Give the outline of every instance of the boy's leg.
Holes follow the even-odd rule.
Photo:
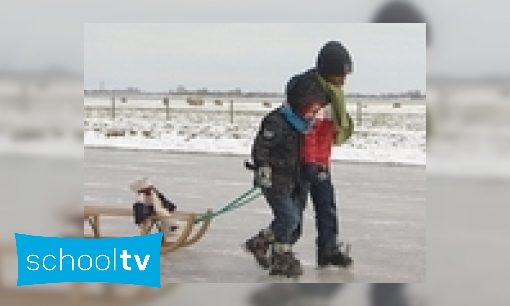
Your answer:
[[[298,229],[300,218],[300,212],[293,196],[293,192],[289,189],[281,190],[277,190],[273,188],[263,190],[264,195],[272,210],[274,218],[271,224],[271,230],[275,239],[275,243],[291,245],[293,233]]]
[[[286,202],[285,197],[285,193],[280,193],[273,188],[261,190],[267,202],[272,209],[274,218],[268,228],[260,230],[259,232],[244,243],[244,248],[254,256],[258,264],[264,269],[268,269],[270,266],[269,249],[275,241],[275,236],[278,236],[278,240],[279,242],[288,240],[286,232],[286,228],[290,228],[291,225],[286,225],[284,220],[290,219],[284,215],[287,210],[284,207]]]
[[[312,182],[310,191],[316,214],[316,225],[318,233],[317,242],[317,257],[319,266],[323,266],[329,264],[340,266],[347,266],[351,264],[352,260],[342,253],[338,246],[339,224],[339,220],[336,202],[334,187],[331,180],[331,175],[329,170],[315,167],[315,174]]]
[[[318,234],[317,239],[317,250],[318,254],[331,252],[336,247],[338,235],[338,217],[334,189],[331,180],[329,177],[329,172],[321,172],[324,173],[321,177],[319,169],[315,166],[311,191],[311,195],[315,212],[316,226]],[[328,178],[324,177],[327,173]]]
[[[266,229],[262,229],[255,235],[246,241],[243,246],[246,251],[252,254],[260,267],[264,269],[269,269],[270,265],[270,261],[268,253],[270,247],[274,242],[274,236],[270,226]]]
[[[298,230],[300,219],[300,211],[295,200],[293,190],[288,189],[282,190],[269,189],[264,192],[273,211],[274,219],[271,225],[271,229],[274,235],[274,242],[271,255],[270,264],[270,275],[284,275],[288,277],[298,277],[303,273],[300,261],[295,258],[295,255],[292,251],[292,241],[294,233]]]
[[[297,229],[299,221],[299,212],[295,200],[293,199],[291,190],[281,190],[272,188],[263,189],[263,193],[273,212],[274,218],[270,226],[267,230],[263,230],[245,243],[246,249],[254,255],[258,263],[263,267],[271,268],[270,275],[277,275],[298,276],[302,274],[302,270],[300,262],[295,258],[292,252],[291,240],[293,232]],[[271,245],[273,246],[271,257],[265,256]]]
[[[300,186],[293,194],[293,198],[298,208],[299,216],[299,220],[297,229],[293,233],[291,239],[291,245],[295,245],[302,235],[303,225],[303,217],[304,211],[307,205],[308,197],[310,190],[310,183],[308,177],[304,171],[301,177],[301,181]]]

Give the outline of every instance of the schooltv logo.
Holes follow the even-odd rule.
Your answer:
[[[131,237],[90,239],[82,238],[66,238],[33,236],[15,233],[18,261],[18,275],[17,286],[54,283],[75,282],[96,282],[137,285],[161,288],[160,277],[160,253],[162,233]]]

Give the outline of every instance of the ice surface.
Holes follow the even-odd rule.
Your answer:
[[[305,218],[305,233],[295,248],[306,269],[300,282],[425,282],[426,272],[426,176],[425,167],[393,166],[377,164],[356,164],[335,162],[333,166],[333,176],[341,218],[341,239],[353,244],[352,254],[356,262],[353,271],[316,271],[315,266],[315,228],[312,207],[308,208]],[[135,197],[128,188],[129,183],[137,177],[148,176],[181,210],[202,212],[209,208],[218,209],[251,187],[252,175],[243,166],[244,157],[203,154],[175,154],[162,152],[132,151],[101,149],[86,149],[84,165],[84,201],[130,208]],[[241,243],[270,222],[272,214],[264,200],[260,198],[250,204],[215,219],[204,239],[189,248],[165,255],[162,259],[162,282],[240,283],[279,282],[259,269],[254,262],[240,247]],[[122,220],[107,220],[103,229],[126,235],[136,233],[133,220],[126,219]]]

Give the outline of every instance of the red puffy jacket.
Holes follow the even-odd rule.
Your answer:
[[[331,107],[327,105],[319,114],[310,132],[305,135],[302,147],[301,161],[305,163],[313,163],[318,164],[326,168],[330,168],[330,164],[333,144],[334,138],[336,131],[334,123],[331,117]]]

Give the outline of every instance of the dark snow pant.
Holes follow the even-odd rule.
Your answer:
[[[334,188],[331,179],[331,175],[330,171],[326,169],[321,169],[317,164],[303,164],[301,168],[301,180],[300,189],[298,197],[298,206],[300,210],[299,219],[299,224],[296,231],[293,235],[292,244],[296,243],[302,234],[303,213],[307,205],[308,195],[309,193],[311,196],[315,212],[316,227],[318,233],[316,242],[317,248],[317,256],[321,257],[332,254],[337,249],[338,237],[338,216]]]
[[[295,193],[290,189],[283,189],[269,188],[267,189],[263,189],[263,194],[266,200],[272,209],[274,218],[270,226],[272,233],[274,236],[274,242],[280,244],[286,244],[290,245],[293,239],[293,235],[298,229],[300,218],[300,212],[297,203],[297,199]]]

